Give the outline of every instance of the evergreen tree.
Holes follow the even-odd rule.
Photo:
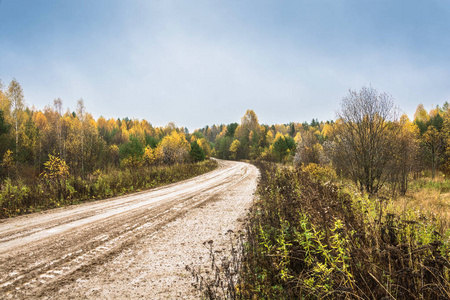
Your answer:
[[[193,162],[197,162],[205,160],[206,156],[204,151],[199,145],[196,140],[192,143],[191,144],[191,149],[189,153],[189,155],[191,159]]]

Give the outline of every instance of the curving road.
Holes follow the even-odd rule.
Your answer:
[[[50,299],[97,298],[109,299],[138,298],[163,299],[172,298],[197,298],[198,296],[190,285],[191,279],[184,268],[188,263],[200,266],[206,263],[208,253],[202,242],[213,239],[216,245],[225,245],[227,238],[225,234],[229,229],[237,230],[246,214],[246,209],[251,205],[258,175],[257,169],[251,165],[237,162],[219,161],[219,168],[209,173],[181,182],[139,193],[0,221],[0,299],[17,298],[21,299],[40,298]]]

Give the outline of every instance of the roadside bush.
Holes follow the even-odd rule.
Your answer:
[[[412,211],[396,214],[389,210],[388,202],[384,199],[370,198],[351,188],[336,184],[333,180],[334,175],[327,172],[319,172],[315,166],[309,166],[301,170],[260,163],[261,177],[258,189],[258,200],[253,207],[248,220],[245,251],[240,270],[241,281],[236,298],[249,299],[448,299],[450,295],[450,276],[449,249],[450,231],[436,220]],[[303,170],[313,171],[314,175]]]
[[[196,163],[177,164],[169,166],[163,166],[150,168],[146,167],[142,167],[132,170],[128,169],[124,170],[113,169],[103,173],[99,171],[84,179],[80,177],[71,177],[64,179],[51,179],[44,177],[39,178],[34,184],[25,184],[20,181],[14,182],[10,179],[5,180],[1,186],[0,193],[0,218],[6,218],[23,214],[96,199],[101,199],[156,187],[194,177],[212,170],[217,167],[217,163],[214,159]]]

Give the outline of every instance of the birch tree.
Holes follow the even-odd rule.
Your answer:
[[[20,152],[19,151],[19,127],[22,116],[23,110],[25,105],[24,101],[24,97],[22,88],[16,79],[13,79],[9,85],[7,93],[7,97],[9,98],[11,105],[11,110],[12,118],[14,122],[14,129],[15,137],[16,153]]]
[[[80,132],[81,152],[81,168],[82,174],[84,171],[84,133],[85,113],[86,113],[85,108],[84,101],[85,100],[81,99],[77,101],[77,116],[80,122]]]

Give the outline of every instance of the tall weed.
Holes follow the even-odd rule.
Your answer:
[[[434,299],[450,299],[450,280],[449,245],[450,233],[437,219],[429,218],[415,211],[397,213],[392,210],[387,199],[370,198],[359,193],[354,189],[333,183],[334,175],[328,181],[325,175],[315,176],[298,169],[292,169],[259,163],[261,177],[258,192],[259,199],[252,209],[248,221],[245,250],[240,270],[241,284],[236,298],[251,299]]]
[[[66,179],[57,179],[39,178],[34,182],[26,184],[19,180],[14,182],[8,179],[3,182],[0,187],[0,219],[28,213],[97,199],[101,199],[156,187],[186,179],[205,173],[212,170],[217,167],[217,162],[212,160],[191,164],[180,164],[169,166],[162,166],[158,167],[121,170],[115,169],[106,170],[105,172],[97,171],[92,175],[85,178],[77,177],[70,177]]]

